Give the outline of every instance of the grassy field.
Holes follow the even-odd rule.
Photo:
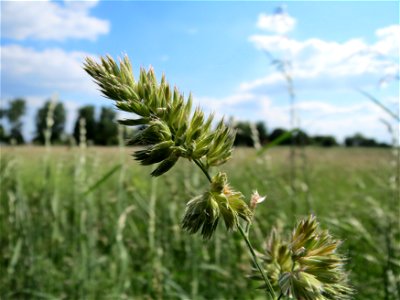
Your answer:
[[[132,149],[120,148],[89,148],[84,151],[79,149],[26,147],[15,148],[1,147],[0,246],[0,299],[263,299],[263,293],[255,289],[257,285],[244,277],[250,272],[250,258],[237,232],[226,234],[223,226],[219,226],[216,235],[209,242],[204,242],[199,235],[192,236],[181,230],[180,225],[186,202],[193,196],[202,192],[208,182],[195,166],[181,159],[175,168],[164,176],[154,179],[150,177],[151,168],[139,166],[130,156]],[[229,175],[231,184],[248,198],[254,189],[267,196],[267,200],[258,206],[251,237],[257,249],[262,252],[264,242],[271,228],[276,225],[289,232],[298,219],[311,213],[317,214],[322,226],[344,241],[340,250],[350,258],[347,266],[352,284],[357,291],[354,299],[400,299],[400,252],[399,195],[396,159],[391,150],[377,149],[325,149],[315,148],[297,149],[295,165],[290,165],[289,148],[277,147],[258,158],[252,149],[236,149],[232,160],[222,167]]]

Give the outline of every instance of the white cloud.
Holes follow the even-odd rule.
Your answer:
[[[290,62],[290,73],[298,89],[337,89],[342,88],[376,86],[384,76],[395,77],[399,71],[398,57],[399,53],[399,45],[400,25],[393,25],[376,31],[377,42],[370,44],[359,38],[350,39],[342,43],[312,38],[302,41],[278,35],[252,35],[249,39],[257,48],[270,54],[277,59],[283,59]],[[266,76],[249,82],[243,83],[241,87],[243,90],[250,91],[260,88],[268,91],[281,90],[284,85],[284,78],[277,70]]]
[[[271,15],[265,14],[263,13],[259,15],[257,23],[257,27],[261,29],[280,34],[284,34],[289,32],[290,31],[294,28],[296,24],[296,20],[286,13],[287,12],[280,11]]]
[[[384,28],[378,29],[375,33],[379,40],[375,44],[371,46],[371,50],[376,52],[376,53],[381,55],[388,56],[394,59],[398,59],[399,53],[399,47],[400,39],[399,41],[400,33],[400,25],[393,25]]]
[[[29,94],[29,91],[34,90],[38,92],[44,91],[48,93],[56,92],[70,91],[92,93],[96,91],[94,85],[81,67],[85,56],[92,56],[88,53],[75,51],[69,52],[57,48],[47,49],[40,51],[16,45],[0,46],[1,54],[1,64],[2,86],[3,94]]]
[[[99,19],[90,15],[90,9],[96,5],[98,1],[67,1],[63,3],[46,1],[20,2],[11,1],[1,2],[2,16],[1,20],[2,32],[2,37],[18,40],[32,39],[43,40],[53,40],[62,41],[69,38],[95,40],[99,35],[108,33],[110,28],[109,21]]]
[[[390,141],[390,137],[384,125],[380,120],[389,120],[387,114],[383,110],[373,103],[367,101],[349,105],[336,105],[323,100],[298,100],[295,104],[295,113],[296,125],[303,129],[308,133],[312,135],[333,135],[337,137],[339,141],[343,141],[346,136],[350,136],[357,132],[361,133],[368,137],[373,137],[381,141]],[[287,103],[283,104],[270,97],[240,91],[236,94],[221,98],[213,97],[194,97],[200,105],[208,112],[215,112],[217,118],[233,116],[236,120],[251,121],[266,121],[270,130],[280,127],[286,128],[290,128],[290,107]]]
[[[222,111],[225,109],[228,109],[233,107],[239,104],[245,103],[249,101],[253,101],[254,99],[254,95],[249,93],[239,93],[241,94],[237,94],[225,97],[218,98],[212,97],[195,97],[193,98],[197,100],[198,105],[203,106],[208,110],[217,112]]]
[[[390,58],[398,57],[399,45],[400,26],[396,25],[376,30],[376,42],[368,43],[360,38],[353,38],[343,42],[328,41],[316,38],[312,38],[305,40],[298,40],[281,35],[292,30],[295,25],[295,20],[289,16],[276,15],[268,16],[263,14],[259,16],[258,27],[272,32],[272,34],[262,34],[250,36],[250,40],[258,49],[268,52],[277,58],[289,60],[291,64],[287,64],[294,82],[296,95],[295,110],[295,121],[296,125],[312,135],[335,135],[341,142],[346,137],[358,132],[381,141],[389,142],[391,137],[381,120],[389,120],[387,113],[351,88],[364,88],[377,85],[381,77],[385,74],[398,74],[398,62]],[[243,82],[236,93],[225,97],[195,97],[206,110],[216,112],[217,117],[226,116],[234,116],[237,120],[266,121],[270,129],[281,127],[290,128],[290,113],[291,109],[288,103],[286,82],[282,74],[275,69],[266,76],[247,82]],[[305,99],[301,90],[323,90],[329,93],[330,101],[321,99],[315,100]],[[348,99],[352,104],[337,104],[332,95],[339,90],[346,90],[350,92]],[[393,104],[398,106],[398,97],[391,97],[387,92],[384,97],[378,97],[385,103]],[[277,21],[277,17],[292,20],[286,23],[286,27]],[[343,97],[343,92],[338,96]]]

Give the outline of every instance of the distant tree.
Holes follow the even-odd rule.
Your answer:
[[[383,148],[389,148],[392,146],[390,144],[383,142],[380,143],[379,142],[377,146]]]
[[[289,132],[285,129],[281,128],[275,128],[271,133],[268,138],[269,141],[271,142],[275,140],[284,135],[287,135],[288,133]],[[291,143],[291,139],[289,138],[284,140],[279,144],[282,145],[290,145]]]
[[[379,143],[375,140],[371,138],[367,138],[362,135],[363,134],[357,133],[353,136],[345,138],[345,143],[346,147],[386,147],[390,146],[384,143]]]
[[[8,118],[11,123],[15,123],[19,122],[21,117],[25,114],[26,108],[26,101],[20,97],[9,102],[9,107],[6,113]]]
[[[298,129],[300,130],[295,131],[292,138],[295,145],[299,145],[303,146],[310,145],[311,141],[311,140],[307,133],[302,130]],[[291,139],[289,137],[288,142],[291,143]]]
[[[12,143],[19,144],[24,144],[24,138],[22,134],[22,128],[23,126],[21,118],[25,114],[26,108],[26,101],[21,98],[17,98],[9,102],[8,108],[4,109],[0,112],[1,117],[7,117],[10,125],[10,132],[8,136],[5,132],[3,127],[3,136],[4,140],[7,140]]]
[[[97,122],[95,118],[95,107],[91,105],[81,107],[78,111],[78,114],[75,123],[73,135],[74,137],[76,142],[79,143],[80,132],[80,127],[79,120],[84,117],[86,124],[86,139],[90,144],[90,140],[93,144],[95,142]]]
[[[4,129],[3,125],[1,123],[0,126],[0,142],[4,143],[7,142],[8,142],[8,138]]]
[[[66,119],[66,112],[64,106],[62,102],[56,102],[53,112],[49,114],[49,111],[51,102],[47,101],[43,106],[43,107],[38,110],[36,117],[36,135],[34,141],[41,144],[45,144],[45,137],[44,133],[47,128],[47,120],[48,118],[52,119],[53,124],[51,127],[51,136],[50,141],[53,143],[60,143],[64,132],[65,123]]]
[[[11,128],[10,133],[8,137],[8,141],[12,144],[18,144],[16,145],[24,144],[25,142],[22,132],[22,123],[21,126]]]
[[[3,143],[7,142],[7,135],[3,125],[3,123],[1,123],[0,126],[0,142]],[[0,119],[2,119],[6,116],[5,109],[0,109]]]
[[[337,146],[338,144],[336,140],[333,136],[324,136],[320,135],[322,136],[316,136],[312,137],[312,143],[315,145],[324,147],[328,147]]]
[[[236,136],[234,143],[235,146],[244,146],[253,147],[254,145],[254,141],[252,137],[251,127],[250,126],[249,122],[238,122],[234,125],[237,131]]]
[[[268,141],[268,133],[267,128],[264,122],[260,121],[256,123],[256,126],[259,136],[260,143],[263,145],[264,144]]]
[[[118,126],[116,122],[115,123],[116,115],[114,110],[106,107],[102,107],[99,120],[97,124],[96,131],[95,143],[101,145],[114,145],[118,144]]]

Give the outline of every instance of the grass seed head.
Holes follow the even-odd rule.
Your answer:
[[[290,238],[286,240],[283,239],[281,234],[275,229],[273,229],[267,242],[266,241],[265,254],[263,257],[264,267],[272,284],[277,291],[288,297],[296,299],[308,299],[312,300],[319,299],[323,300],[334,299],[351,299],[351,296],[354,292],[347,282],[347,275],[343,268],[346,259],[336,252],[341,242],[332,237],[328,231],[319,228],[319,224],[314,216],[309,217],[300,221],[293,231]]]
[[[211,130],[213,115],[206,118],[200,108],[196,108],[192,114],[192,95],[186,100],[177,88],[171,89],[164,75],[158,84],[153,68],[148,71],[141,69],[137,82],[133,76],[131,64],[127,56],[119,60],[119,64],[110,56],[100,57],[100,62],[87,58],[83,69],[92,77],[104,96],[114,101],[117,109],[134,114],[136,118],[120,120],[120,124],[128,126],[135,126],[139,125],[147,127],[132,138],[129,143],[133,145],[148,145],[147,149],[134,154],[135,159],[139,160],[142,164],[151,164],[160,163],[158,170],[152,173],[156,177],[166,172],[175,164],[179,157],[191,159],[203,160],[206,168],[223,164],[231,157],[233,143],[235,136],[235,132],[225,125],[223,119],[219,122],[215,130]],[[165,148],[165,152],[160,153],[156,148],[165,146],[167,141],[170,146]],[[161,156],[165,160],[160,160]]]
[[[220,172],[212,178],[209,190],[202,195],[195,198],[188,202],[182,223],[182,227],[190,233],[195,233],[200,231],[204,239],[209,239],[214,232],[218,223],[220,216],[224,220],[227,230],[232,230],[237,226],[238,216],[250,222],[251,216],[251,212],[244,200],[242,194],[233,190],[228,184],[226,174]]]

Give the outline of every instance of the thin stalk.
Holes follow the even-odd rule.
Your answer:
[[[249,234],[250,229],[251,225],[251,222],[247,222],[246,224],[245,231],[246,236],[250,235]]]
[[[276,299],[276,297],[273,289],[271,284],[268,279],[264,274],[258,262],[255,251],[251,244],[249,239],[248,238],[248,232],[246,233],[240,225],[238,219],[237,221],[237,227],[242,236],[246,243],[247,247],[248,247],[252,257],[253,261],[261,275],[266,285],[266,289],[267,293],[269,293],[272,298],[272,299]],[[203,172],[209,181],[210,182],[212,182],[211,178],[208,172],[204,166],[201,162],[195,159],[193,160],[196,164]],[[249,225],[246,229],[247,232],[249,229]]]
[[[192,160],[194,161],[196,165],[200,168],[205,175],[209,181],[210,182],[212,182],[211,178],[208,172],[202,163],[202,162],[196,159]]]
[[[153,178],[151,182],[151,187],[149,207],[149,219],[148,236],[150,252],[151,250],[154,255],[155,249],[155,234],[156,226],[155,228],[156,220],[156,212],[155,207],[156,209],[157,194],[156,196],[157,190],[157,181]]]
[[[271,284],[268,279],[265,275],[258,262],[256,254],[246,234],[243,229],[240,225],[238,221],[237,223],[237,227],[242,236],[246,243],[251,254],[253,261],[256,266],[266,285],[266,291],[270,294],[272,299],[276,299],[275,293],[273,289]]]

